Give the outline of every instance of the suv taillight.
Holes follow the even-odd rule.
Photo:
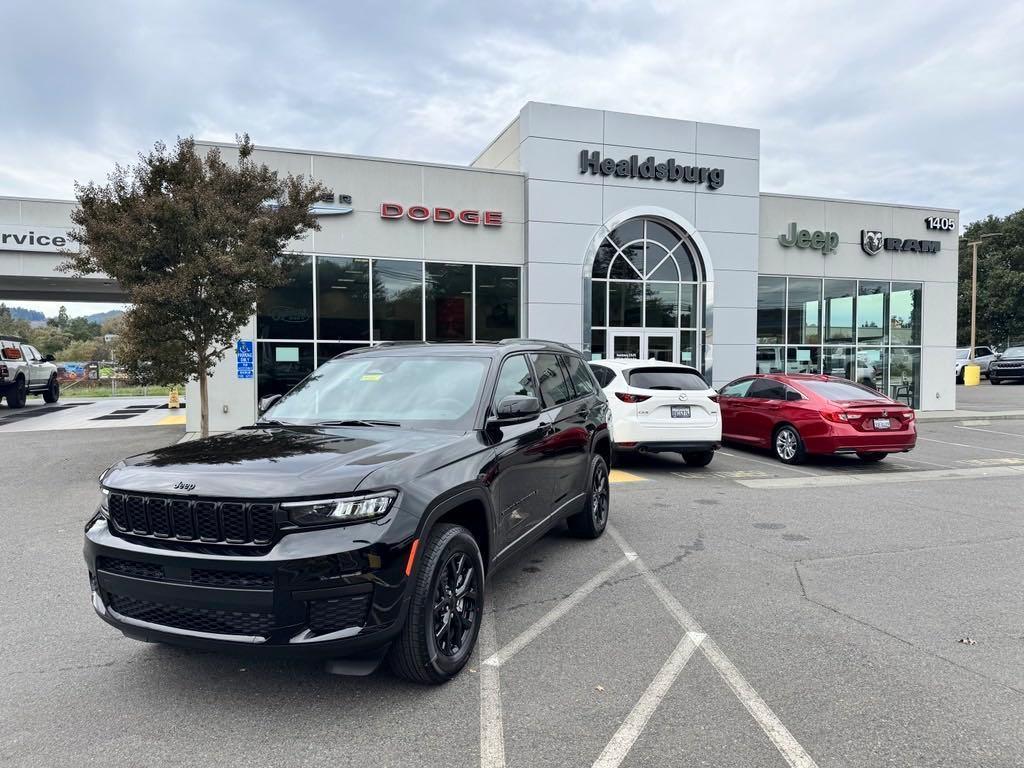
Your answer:
[[[626,403],[639,403],[648,400],[652,396],[644,395],[639,395],[620,392],[616,392],[615,394],[617,398]]]
[[[717,394],[714,394],[708,395],[708,398],[711,402],[718,403],[720,395],[716,393]]]

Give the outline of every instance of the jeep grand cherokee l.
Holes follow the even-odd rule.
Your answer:
[[[100,506],[86,527],[85,552],[96,613],[131,638],[198,647],[303,654],[328,659],[355,656],[371,667],[386,654],[394,671],[416,682],[441,683],[458,673],[473,651],[484,607],[486,577],[564,519],[577,537],[596,538],[605,530],[609,508],[607,402],[579,353],[555,343],[516,340],[492,344],[388,345],[346,352],[326,363],[269,408],[254,426],[200,441],[182,443],[123,460],[100,475]]]

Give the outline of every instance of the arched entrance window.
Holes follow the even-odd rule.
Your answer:
[[[703,371],[702,349],[704,325],[704,269],[700,253],[692,238],[667,221],[651,217],[639,217],[625,221],[608,234],[597,248],[590,278],[590,350],[593,357],[665,360],[692,365]]]

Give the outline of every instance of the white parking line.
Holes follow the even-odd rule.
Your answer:
[[[484,663],[480,669],[480,768],[504,768],[505,764],[502,706],[500,691],[500,672],[497,665],[488,665]],[[495,623],[495,616],[493,612],[482,621],[478,639],[480,656],[485,658],[493,652],[496,646]]]
[[[720,450],[719,453],[726,456],[734,457],[769,465],[778,469],[785,469],[807,475],[817,476],[815,473],[782,463],[781,461],[770,461],[754,457],[746,454],[739,456],[737,454],[727,453]]]
[[[628,553],[610,567],[602,571],[582,585],[500,650],[485,659],[484,666],[493,666],[498,667],[506,663],[517,653],[536,638],[598,587],[609,579],[619,570],[636,557],[635,553]]]
[[[1018,433],[1011,433],[997,430],[987,429],[983,429],[978,427],[961,425],[954,425],[955,428],[963,429],[967,430],[984,432],[1015,437],[1018,438],[1024,438],[1024,434]]]
[[[756,489],[790,489],[863,485],[874,486],[881,484],[923,482],[1000,477],[1020,477],[1024,469],[1020,466],[985,466],[987,467],[955,468],[932,470],[919,470],[907,472],[868,473],[841,475],[826,475],[813,478],[787,478],[736,480],[741,485]]]
[[[778,750],[791,768],[818,768],[816,763],[752,687],[711,638],[707,637],[700,643],[700,649]],[[706,634],[701,627],[662,583],[641,558],[637,555],[634,565],[683,630],[689,633]],[[612,527],[606,529],[625,554],[634,552],[623,537]]]
[[[592,768],[618,768],[643,730],[656,709],[664,698],[694,652],[706,637],[703,633],[686,632],[678,645],[652,681],[642,696],[594,763]]]
[[[921,440],[948,445],[954,445],[960,447],[964,447],[979,450],[984,450],[1003,453],[1007,453],[1020,456],[1024,456],[1024,453],[1016,451],[1010,451],[1002,449],[990,448],[989,447],[964,444],[943,440],[939,440],[928,438],[923,438],[919,436],[918,439]]]

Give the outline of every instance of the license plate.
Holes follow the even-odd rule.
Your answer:
[[[887,430],[891,428],[891,420],[888,418],[877,418],[873,421],[875,430]]]
[[[684,406],[671,406],[671,416],[674,418],[690,418],[691,414],[690,406],[682,405]]]

